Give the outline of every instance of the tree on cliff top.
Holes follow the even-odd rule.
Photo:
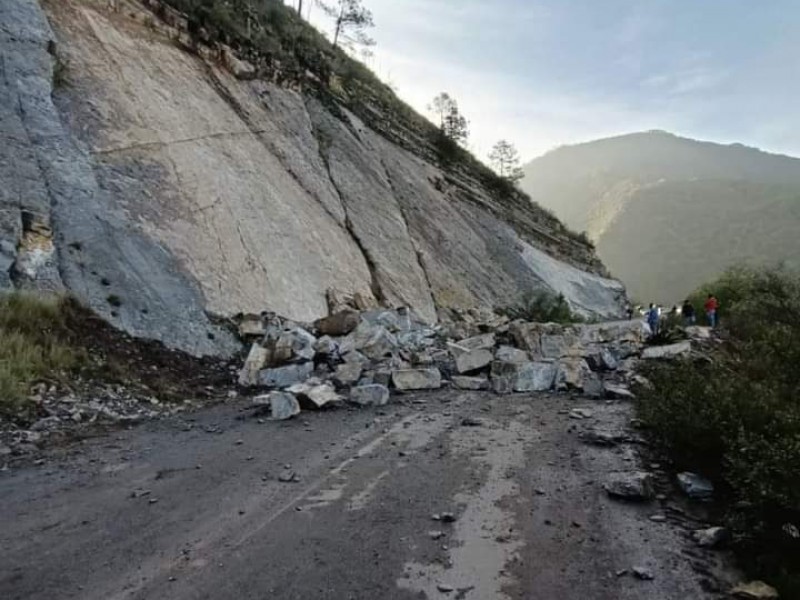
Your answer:
[[[447,92],[441,92],[433,101],[429,108],[438,118],[439,122],[439,129],[444,137],[458,144],[465,144],[469,136],[468,122],[464,116],[460,113],[457,102]]]
[[[333,42],[333,47],[338,47],[342,40],[344,46],[373,46],[376,42],[366,34],[367,29],[374,27],[373,14],[363,6],[361,0],[336,0],[332,2],[318,0],[319,4],[326,14],[334,19],[335,24]]]
[[[524,175],[520,165],[520,160],[519,155],[514,145],[505,140],[500,140],[495,145],[489,155],[489,159],[498,174],[501,177],[511,183],[516,183],[522,179]]]

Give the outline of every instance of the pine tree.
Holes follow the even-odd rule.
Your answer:
[[[519,155],[514,145],[505,140],[501,140],[495,144],[488,157],[499,176],[511,183],[515,183],[522,179],[524,174],[520,166],[520,160]]]
[[[362,0],[337,0],[330,2],[319,0],[319,4],[327,15],[334,19],[334,30],[333,45],[337,48],[340,44],[348,47],[359,46],[372,46],[376,43],[367,35],[365,31],[375,26],[372,13],[362,5]]]
[[[465,144],[469,136],[468,122],[466,118],[460,113],[457,102],[448,94],[444,92],[435,97],[429,108],[438,118],[440,131],[444,137],[458,144]]]

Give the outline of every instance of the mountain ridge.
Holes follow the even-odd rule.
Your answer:
[[[622,279],[639,301],[676,302],[701,283],[735,262],[767,263],[784,261],[793,265],[800,248],[790,229],[800,226],[797,213],[800,202],[800,159],[738,144],[722,144],[683,137],[660,130],[624,134],[556,149],[525,165],[522,187],[574,229],[584,231],[596,244],[599,256],[614,274]],[[684,265],[680,269],[669,256],[684,255]],[[704,223],[702,231],[694,225]]]

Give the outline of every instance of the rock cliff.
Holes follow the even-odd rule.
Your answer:
[[[615,316],[625,292],[621,284],[605,277],[591,249],[524,197],[503,199],[476,178],[443,171],[423,153],[364,122],[344,105],[254,76],[235,59],[215,60],[202,52],[186,50],[147,7],[133,0],[18,0],[0,3],[1,100],[0,105],[0,286],[68,289],[119,328],[197,354],[230,354],[238,346],[213,318],[267,309],[303,322],[328,314],[326,293],[333,289],[390,305],[412,307],[426,322],[436,321],[438,309],[508,306],[541,289],[563,294],[577,312],[594,316]]]

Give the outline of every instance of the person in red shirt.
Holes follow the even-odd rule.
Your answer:
[[[717,313],[719,306],[719,302],[713,294],[709,294],[704,306],[708,321],[711,328],[715,328],[717,323]]]

